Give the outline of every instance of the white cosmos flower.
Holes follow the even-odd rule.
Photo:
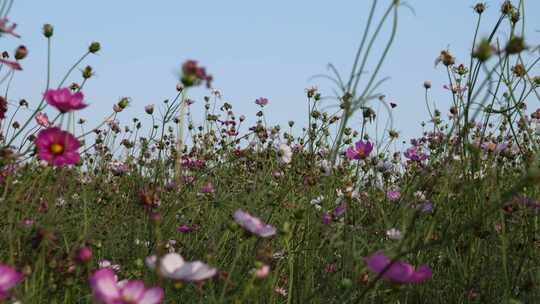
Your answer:
[[[159,260],[159,274],[163,277],[175,280],[186,281],[201,281],[212,277],[217,273],[217,269],[211,267],[200,261],[186,262],[178,253],[168,253]],[[157,261],[157,257],[154,255],[146,258],[146,263],[149,268],[154,269],[156,268]]]

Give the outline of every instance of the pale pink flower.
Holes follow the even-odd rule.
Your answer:
[[[46,113],[41,112],[37,114],[35,118],[37,123],[41,126],[46,128],[50,126],[50,122]]]
[[[9,24],[9,20],[5,17],[0,19],[0,34],[8,34],[18,38],[22,37],[14,32],[14,31],[17,26],[17,24],[15,23]]]
[[[272,236],[276,234],[276,228],[270,225],[263,222],[258,218],[247,213],[239,209],[234,212],[234,220],[241,226],[245,229],[252,233],[261,237],[268,237]]]

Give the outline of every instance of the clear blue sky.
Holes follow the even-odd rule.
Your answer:
[[[324,80],[309,80],[310,76],[326,72],[326,63],[333,62],[342,73],[349,73],[352,61],[365,21],[370,1],[282,1],[119,1],[51,1],[17,0],[9,17],[19,24],[18,31],[23,37],[19,40],[2,38],[3,48],[12,49],[21,42],[29,48],[29,57],[23,62],[24,72],[17,75],[11,94],[12,99],[25,97],[34,105],[40,97],[45,83],[46,43],[40,32],[43,23],[52,23],[55,28],[53,47],[53,78],[57,83],[68,68],[86,49],[91,40],[99,41],[103,46],[99,56],[92,56],[87,62],[95,68],[96,76],[86,87],[85,93],[91,105],[84,113],[94,124],[108,113],[112,104],[121,96],[131,96],[134,104],[121,116],[124,122],[135,116],[143,117],[143,105],[159,102],[175,93],[176,71],[185,59],[197,59],[215,77],[214,85],[223,91],[226,100],[234,103],[237,113],[252,116],[257,109],[253,102],[259,95],[270,99],[267,115],[269,122],[285,124],[289,119],[304,123],[306,115],[304,88],[313,85],[319,86],[324,93],[331,94],[329,83]],[[428,116],[424,107],[422,83],[426,80],[433,80],[433,94],[439,104],[445,104],[449,97],[443,89],[445,71],[434,68],[434,60],[441,50],[448,47],[458,56],[458,62],[465,57],[470,47],[476,16],[472,9],[476,1],[425,0],[421,1],[410,1],[415,10],[415,15],[406,9],[401,9],[400,24],[396,41],[381,74],[392,78],[380,90],[399,105],[394,111],[396,127],[406,139],[420,132],[419,122]],[[529,41],[538,42],[540,26],[540,0],[526,0]],[[481,35],[486,35],[498,16],[500,0],[489,0]],[[199,110],[202,106],[199,88],[194,94]],[[380,1],[380,11],[389,1]]]

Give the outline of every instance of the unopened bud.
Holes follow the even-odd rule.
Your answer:
[[[144,107],[146,113],[150,115],[152,115],[154,111],[154,105],[152,104],[150,105],[148,105]]]
[[[479,14],[481,14],[485,11],[486,7],[484,3],[477,3],[474,8],[475,11]]]
[[[21,60],[25,58],[28,54],[28,52],[27,48],[23,45],[22,45],[18,47],[15,52],[15,59],[17,60]]]
[[[129,101],[130,102],[128,97],[122,97],[118,103],[118,106],[123,109],[124,109],[129,105]]]
[[[47,38],[49,38],[53,36],[54,30],[53,26],[50,24],[44,24],[43,29],[43,35]]]
[[[92,42],[89,47],[88,50],[90,53],[94,53],[94,54],[98,52],[101,48],[100,43],[98,42]]]
[[[513,36],[508,42],[505,48],[506,51],[509,55],[521,53],[522,51],[526,49],[525,43],[523,38],[518,36]]]
[[[85,79],[88,79],[92,77],[93,75],[93,70],[91,66],[87,66],[83,69],[82,73],[82,77]]]

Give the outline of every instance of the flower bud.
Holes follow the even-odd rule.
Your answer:
[[[121,109],[125,109],[129,104],[129,102],[130,102],[128,97],[122,97],[118,103],[118,105]]]
[[[511,2],[512,1],[506,0],[501,6],[501,13],[505,15],[507,15],[511,13],[514,9],[514,7]]]
[[[515,76],[520,78],[525,76],[527,72],[525,67],[521,64],[516,64],[516,65],[512,67],[512,71]]]
[[[92,252],[91,248],[87,247],[82,247],[77,251],[76,260],[80,263],[86,263],[92,260]]]
[[[478,14],[482,14],[485,10],[486,8],[485,3],[477,3],[474,8],[474,9]]]
[[[27,48],[23,45],[22,45],[18,47],[15,52],[15,59],[17,60],[21,60],[25,58],[28,54],[28,52]]]
[[[87,66],[83,69],[82,73],[82,77],[85,79],[88,79],[92,77],[93,75],[93,71],[91,66]]]
[[[426,90],[431,88],[432,86],[432,85],[431,81],[425,81],[423,84],[423,85]]]
[[[49,38],[53,36],[54,29],[52,25],[50,24],[44,24],[43,29],[43,35],[47,38]]]
[[[506,51],[509,55],[521,53],[522,51],[526,49],[525,43],[523,38],[518,36],[513,36],[508,42],[505,48]]]
[[[154,105],[152,104],[150,105],[148,105],[144,107],[146,113],[150,115],[152,115],[154,111]]]
[[[474,52],[473,53],[473,57],[478,59],[480,62],[484,62],[488,60],[492,55],[493,51],[488,39],[483,39],[478,45]]]
[[[89,52],[94,54],[98,52],[101,48],[101,47],[99,42],[92,42],[89,47],[88,50]]]

